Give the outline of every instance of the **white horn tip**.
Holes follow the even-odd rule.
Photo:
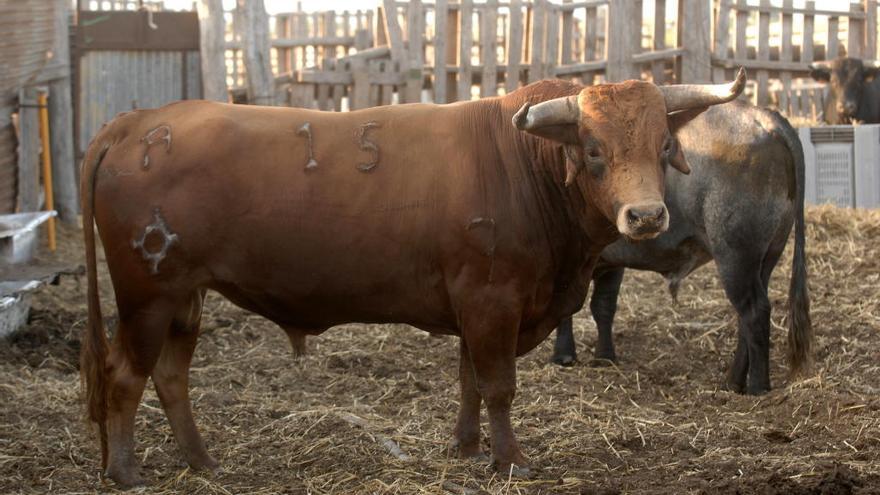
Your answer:
[[[735,79],[731,85],[730,90],[730,100],[737,98],[741,94],[745,87],[747,78],[746,76],[746,72],[744,67],[740,67],[737,72]]]

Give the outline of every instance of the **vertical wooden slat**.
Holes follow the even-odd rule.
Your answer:
[[[448,81],[446,72],[447,60],[447,49],[446,45],[447,35],[448,7],[447,0],[436,0],[435,6],[434,43],[434,66],[433,83],[434,93],[433,97],[435,103],[447,103],[447,94],[446,90]]]
[[[719,60],[726,60],[728,56],[730,28],[729,24],[730,20],[731,4],[731,0],[718,0],[718,9],[715,27],[715,36],[714,57]],[[723,82],[726,78],[725,69],[717,67],[713,69],[713,82]]]
[[[851,15],[849,19],[847,47],[847,57],[861,58],[864,44],[864,20],[855,18]],[[862,13],[862,5],[850,3],[850,14],[858,14]]]
[[[505,78],[505,89],[507,93],[514,91],[519,86],[520,74],[520,65],[522,58],[522,45],[523,35],[522,12],[522,0],[511,0],[510,5],[510,16],[509,29],[507,37],[507,66]]]
[[[546,0],[535,0],[532,10],[532,14],[530,44],[530,64],[528,78],[529,83],[544,79],[543,68],[546,14]]]
[[[736,25],[736,42],[735,54],[737,59],[748,60],[748,49],[746,35],[749,18],[749,13],[746,9],[746,0],[737,0]]]
[[[832,60],[838,57],[839,51],[839,37],[838,33],[839,19],[836,15],[828,18],[828,28],[826,49],[825,58],[827,60]]]
[[[769,60],[769,35],[770,13],[762,11],[759,15],[758,44],[758,60],[765,61]],[[766,106],[769,102],[769,74],[767,70],[762,69],[757,71],[756,75],[757,87],[757,100],[756,104],[759,106]],[[761,5],[766,7],[771,6],[769,0],[761,0]]]
[[[423,49],[424,15],[421,0],[409,0],[407,14],[407,33],[408,48],[407,53],[408,57],[406,75],[406,89],[404,93],[404,100],[408,103],[416,103],[421,101],[421,93],[423,82],[424,53]]]
[[[605,42],[607,57],[606,79],[610,82],[616,82],[639,77],[638,67],[632,62],[632,55],[636,53],[640,46],[640,29],[634,29],[633,26],[641,26],[641,2],[631,1],[611,1],[608,6],[608,17],[605,31],[607,38]]]
[[[52,175],[57,209],[62,222],[76,224],[79,207],[78,202],[78,184],[76,180],[77,165],[74,158],[73,129],[73,110],[71,90],[71,77],[67,76],[51,81],[49,86],[50,90],[48,105],[51,132],[50,137],[52,164]],[[54,22],[55,39],[52,48],[54,57],[64,61],[70,60],[68,17],[70,3],[66,0],[54,0],[56,7]]]
[[[228,101],[226,77],[225,50],[225,21],[223,15],[222,0],[200,0],[197,7],[200,27],[200,58],[203,92],[202,97],[209,100]]]
[[[562,29],[560,41],[561,41],[561,63],[564,65],[570,64],[572,60],[573,32],[573,14],[571,10],[565,10],[562,14]],[[571,3],[572,0],[563,0],[563,4]]]
[[[405,55],[402,38],[402,34],[398,19],[398,14],[395,0],[383,0],[383,16],[385,33],[390,46],[392,62],[403,65],[405,61]]]
[[[652,43],[654,50],[661,50],[666,48],[665,36],[666,34],[666,28],[665,24],[666,18],[666,0],[656,0],[655,5],[654,27]],[[655,84],[661,84],[665,82],[665,61],[659,60],[652,63],[652,78]]]
[[[598,53],[598,13],[596,7],[588,7],[585,12],[584,58],[585,62],[596,60]],[[595,75],[591,70],[582,74],[582,82],[586,85],[593,85]]]
[[[559,64],[559,46],[560,42],[559,37],[560,13],[553,5],[548,3],[545,14],[546,18],[546,33],[544,65],[542,69],[543,77],[554,77],[553,71]]]
[[[481,54],[480,56],[483,67],[481,86],[481,97],[493,96],[497,94],[497,56],[496,52],[497,42],[497,12],[498,4],[497,0],[487,0],[481,16],[480,38]]]
[[[455,10],[450,9],[447,14],[446,31],[446,40],[448,40],[446,47],[446,60],[456,65],[458,53],[459,29],[459,12]],[[452,102],[457,101],[458,97],[457,86],[457,73],[452,71],[446,70],[446,92],[447,90],[446,102]]]
[[[681,59],[681,78],[679,82],[686,83],[705,83],[711,81],[711,46],[710,27],[712,23],[712,18],[710,4],[704,0],[680,0],[679,45],[687,48]]]
[[[792,14],[786,13],[782,13],[782,43],[780,59],[784,62],[788,62],[792,61]],[[778,104],[781,112],[791,115],[789,107],[789,94],[791,90],[791,73],[787,71],[781,71],[780,76],[782,87]],[[793,0],[783,0],[783,7],[789,8],[793,7]]]
[[[244,61],[247,78],[247,89],[249,102],[258,105],[271,105],[274,100],[274,79],[271,72],[269,35],[268,30],[268,16],[265,10],[263,0],[238,0],[237,12],[243,22],[242,31],[242,44],[244,55]]]
[[[19,90],[19,120],[18,171],[18,212],[33,212],[40,210],[39,173],[39,120],[37,104],[37,92],[33,87]]]
[[[460,43],[458,83],[458,99],[466,101],[471,99],[472,74],[471,63],[471,54],[473,43],[473,30],[472,21],[473,7],[472,0],[461,0],[459,17],[460,33]]]
[[[877,56],[877,33],[878,29],[877,14],[878,5],[876,0],[862,0],[866,14],[864,27],[865,35],[865,46],[863,52],[863,58],[870,60],[874,60]]]
[[[811,63],[814,59],[814,14],[804,14],[803,40],[803,44],[801,52],[801,61],[805,63]],[[805,8],[807,11],[811,11],[815,9],[815,4],[814,0],[808,0],[805,4]]]
[[[279,74],[285,73],[290,71],[288,51],[291,49],[287,48],[276,48],[276,62]],[[275,39],[284,39],[290,37],[287,30],[288,22],[287,23],[288,16],[283,14],[279,14],[275,16]]]

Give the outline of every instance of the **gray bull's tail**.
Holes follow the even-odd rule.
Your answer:
[[[780,117],[778,121],[781,128],[779,133],[792,154],[796,182],[795,213],[795,241],[789,292],[789,310],[788,357],[791,375],[797,377],[811,366],[812,326],[810,315],[810,303],[805,254],[805,224],[804,213],[805,175],[804,152],[796,132],[785,119]]]

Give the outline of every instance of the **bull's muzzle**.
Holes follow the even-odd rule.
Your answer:
[[[651,239],[666,231],[669,224],[669,216],[665,204],[661,202],[646,202],[626,205],[619,210],[617,221],[617,227],[619,232],[630,239],[637,240]]]

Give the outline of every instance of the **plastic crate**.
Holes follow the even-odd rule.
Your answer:
[[[830,203],[842,207],[880,208],[880,124],[855,126],[829,126],[798,129],[805,155],[805,201],[810,204]]]

